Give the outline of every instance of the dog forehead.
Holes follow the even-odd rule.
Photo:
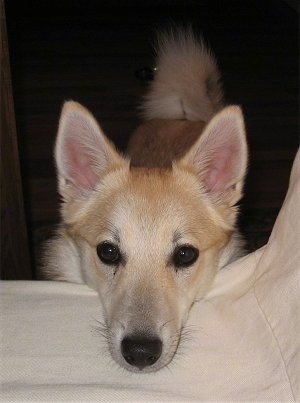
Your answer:
[[[173,243],[173,239],[178,238],[179,234],[196,234],[196,238],[205,238],[205,243],[211,243],[210,238],[217,236],[220,229],[212,211],[208,206],[205,197],[201,198],[201,192],[190,181],[189,174],[180,179],[172,170],[163,170],[134,168],[120,179],[116,180],[112,178],[96,191],[93,201],[84,209],[84,213],[73,226],[74,232],[88,239],[90,244],[100,242],[102,238],[115,239],[121,239],[128,244],[136,244],[143,241],[157,245],[160,241]],[[184,236],[183,242],[193,242],[191,237]]]
[[[171,172],[161,172],[154,170],[134,169],[128,172],[117,172],[107,176],[94,193],[91,198],[87,203],[83,203],[75,217],[72,227],[80,232],[88,230],[88,232],[109,226],[120,227],[129,223],[132,227],[136,224],[139,226],[156,222],[158,217],[168,216],[172,213],[174,215],[181,205],[178,199],[178,190],[173,180]]]
[[[129,180],[115,198],[110,210],[110,221],[113,225],[120,232],[122,239],[133,239],[137,241],[146,239],[155,243],[163,238],[167,241],[171,241],[176,238],[181,234],[200,232],[207,232],[208,227],[213,220],[205,202],[199,195],[192,192],[190,187],[188,191],[183,184],[177,180],[172,171],[147,169],[134,169]]]
[[[127,185],[127,189],[131,192],[139,194],[145,194],[150,195],[156,192],[163,194],[165,190],[166,193],[173,189],[175,185],[173,172],[171,169],[147,168],[143,168],[135,167],[130,169]]]
[[[153,231],[163,227],[172,227],[173,219],[177,218],[182,218],[186,212],[186,208],[182,204],[178,189],[173,179],[171,174],[162,172],[149,172],[146,170],[140,173],[138,169],[131,177],[120,193],[115,197],[111,212],[111,219],[116,223],[118,227],[125,228],[126,226],[139,228],[144,231],[149,230]]]

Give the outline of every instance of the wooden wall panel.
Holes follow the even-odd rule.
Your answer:
[[[1,279],[31,279],[33,276],[30,261],[28,242],[27,229],[24,212],[22,185],[21,180],[17,139],[14,108],[11,83],[9,58],[3,0],[1,0],[0,9],[1,7]]]

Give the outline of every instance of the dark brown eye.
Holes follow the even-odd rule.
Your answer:
[[[119,263],[121,259],[121,255],[118,247],[115,245],[109,242],[103,242],[97,246],[97,252],[98,256],[103,263],[110,265],[115,265]]]
[[[195,247],[188,245],[182,245],[184,246],[179,246],[175,251],[173,256],[173,260],[175,267],[180,268],[184,268],[189,266],[193,264],[197,259],[199,255],[199,251]]]

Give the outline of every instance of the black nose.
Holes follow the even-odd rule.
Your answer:
[[[151,338],[144,336],[127,336],[122,340],[121,347],[122,354],[124,358],[130,365],[135,366],[141,370],[147,366],[153,365],[159,358],[161,354],[162,350],[162,343],[160,339],[156,338]]]

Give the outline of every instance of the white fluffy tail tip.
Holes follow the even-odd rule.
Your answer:
[[[156,72],[153,80],[141,106],[144,118],[149,119],[159,118],[164,119],[185,119],[193,121],[208,121],[217,111],[223,107],[223,92],[220,77],[220,73],[217,66],[215,58],[211,51],[205,44],[202,38],[197,36],[190,28],[186,29],[170,30],[158,34],[156,50],[157,55],[156,62]]]

